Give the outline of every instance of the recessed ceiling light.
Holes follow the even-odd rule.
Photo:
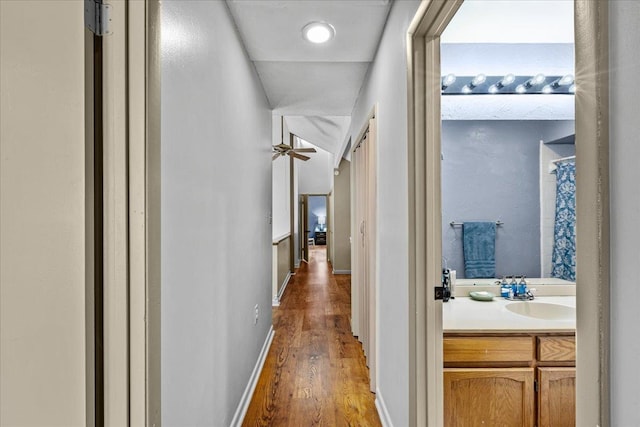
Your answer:
[[[333,26],[327,23],[323,22],[311,22],[304,26],[302,30],[303,37],[310,42],[318,44],[326,42],[333,38],[335,34],[335,30]]]

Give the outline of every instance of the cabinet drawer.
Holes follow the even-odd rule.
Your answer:
[[[575,337],[571,336],[565,337],[538,337],[538,360],[542,362],[549,362],[553,361],[560,362],[570,362],[575,361]]]
[[[531,362],[534,358],[534,341],[533,337],[445,337],[443,340],[444,363],[483,362]]]

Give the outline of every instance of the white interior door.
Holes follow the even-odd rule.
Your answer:
[[[368,336],[369,332],[367,319],[368,307],[366,303],[367,299],[367,289],[365,285],[368,279],[367,274],[365,227],[365,194],[364,189],[366,185],[366,163],[365,146],[361,144],[354,153],[356,161],[355,167],[356,171],[356,221],[358,229],[356,252],[357,266],[357,270],[358,274],[355,278],[355,285],[358,289],[359,300],[358,305],[360,308],[358,315],[360,330],[359,339],[362,343],[365,356],[369,355],[369,343]]]
[[[366,186],[366,211],[365,213],[367,226],[365,230],[366,243],[367,275],[366,288],[367,286],[367,295],[369,338],[369,353],[368,358],[370,373],[370,388],[372,392],[376,392],[377,382],[377,321],[378,317],[377,308],[377,250],[376,233],[377,229],[376,210],[377,175],[376,160],[376,145],[377,139],[376,121],[375,118],[369,121],[369,131],[366,143],[366,175],[367,179]]]
[[[86,286],[92,275],[90,225],[85,203],[91,183],[88,172],[85,143],[85,30],[82,2],[46,1],[0,1],[0,152],[0,234],[1,238],[0,257],[0,361],[0,426],[31,425],[91,425],[91,329],[87,327],[86,316],[92,315],[86,304],[90,298]]]

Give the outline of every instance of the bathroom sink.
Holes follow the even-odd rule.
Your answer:
[[[509,303],[505,306],[507,310],[520,315],[534,318],[550,320],[575,320],[575,308],[573,307],[552,303],[532,302],[515,302]]]

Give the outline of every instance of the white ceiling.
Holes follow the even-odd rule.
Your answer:
[[[250,59],[254,64],[275,115],[284,115],[292,132],[315,145],[333,154],[339,159],[349,125],[350,116],[370,63],[374,58],[391,5],[390,0],[226,0]],[[466,0],[443,35],[442,42],[450,44],[465,43],[483,44],[502,43],[573,43],[573,0],[521,0],[515,1],[493,0]],[[301,29],[311,21],[323,21],[332,24],[336,31],[335,38],[325,44],[317,45],[303,39]],[[483,106],[457,99],[451,115],[475,114],[464,109],[485,110]],[[469,67],[487,72],[490,68],[489,59],[471,60]],[[513,61],[503,61],[499,67],[515,68]],[[534,55],[530,50],[528,56],[531,61]],[[547,111],[536,107],[534,111]]]
[[[260,61],[255,63],[256,69],[261,80],[270,103],[276,114],[289,115],[333,116],[340,115],[351,115],[359,90],[367,71],[369,63],[328,62],[324,63],[312,62],[272,62]]]
[[[442,43],[573,43],[574,37],[573,14],[573,0],[520,0],[516,1],[494,0],[467,0],[461,6],[445,30],[441,38]]]
[[[305,141],[313,141],[314,145],[339,157],[342,153],[336,152],[341,146],[346,134],[349,129],[351,120],[349,116],[286,116],[286,123],[289,131]]]
[[[226,0],[250,58],[254,63],[271,106],[275,114],[287,116],[287,122],[300,137],[338,156],[348,128],[342,125],[350,116],[369,66],[375,55],[391,4],[389,0]],[[308,22],[323,21],[331,24],[335,29],[335,37],[325,44],[316,45],[303,39],[301,30]],[[306,123],[300,116],[310,116]],[[342,135],[336,135],[336,129],[341,129]]]

